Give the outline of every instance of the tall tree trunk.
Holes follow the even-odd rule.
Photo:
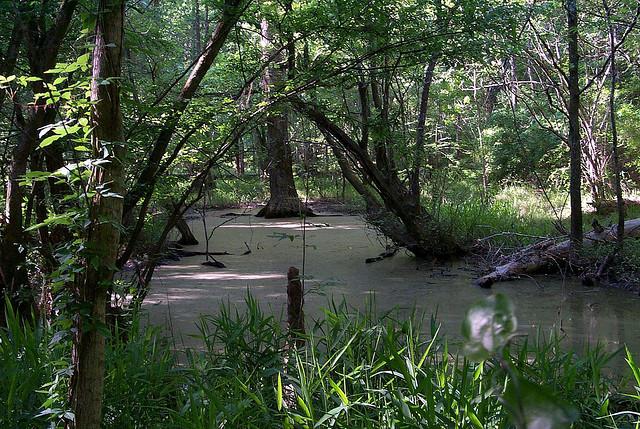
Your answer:
[[[437,59],[436,55],[432,54],[424,70],[421,95],[416,130],[416,142],[414,154],[414,160],[410,180],[410,191],[416,205],[420,205],[420,194],[421,190],[420,183],[420,172],[424,156],[425,128],[429,95]]]
[[[266,120],[266,143],[268,159],[267,171],[269,176],[270,197],[265,207],[260,210],[257,216],[269,218],[298,217],[302,214],[312,214],[302,204],[298,196],[295,185],[292,166],[293,161],[289,139],[289,114],[287,106],[280,106],[270,111]],[[288,42],[288,54],[286,58],[280,53],[273,58],[273,63],[265,71],[262,82],[263,90],[268,100],[284,88],[288,77],[293,71],[293,41]],[[263,48],[263,57],[267,58],[271,57],[272,37],[267,19],[263,19],[261,23],[261,44]]]
[[[123,184],[124,134],[120,104],[120,83],[123,48],[123,34],[124,0],[98,0],[98,8],[93,55],[91,93],[91,101],[95,103],[92,118],[94,127],[92,138],[94,157],[102,157],[107,153],[107,163],[93,167],[89,185],[95,192],[90,210],[90,222],[87,239],[86,271],[84,280],[78,287],[78,299],[81,306],[90,310],[89,315],[76,315],[76,332],[72,354],[74,369],[70,390],[70,402],[75,414],[75,422],[70,426],[80,429],[99,429],[101,425],[101,415],[105,358],[105,338],[99,328],[105,324],[107,292],[112,284],[120,238],[120,225],[122,214],[124,188]],[[108,85],[102,82],[109,80]]]
[[[236,145],[236,172],[239,176],[243,176],[245,173],[245,150],[244,141],[241,135],[237,140]]]
[[[610,96],[609,100],[610,120],[612,143],[612,152],[614,176],[615,183],[614,183],[616,198],[616,205],[618,213],[616,243],[616,247],[618,251],[622,250],[624,238],[625,220],[624,202],[623,198],[621,182],[621,168],[618,150],[618,141],[615,98],[617,77],[616,58],[616,50],[617,40],[615,27],[611,20],[611,12],[607,0],[603,0],[603,5],[606,13],[608,24],[611,62],[610,71]]]
[[[0,67],[0,75],[8,76],[11,75],[14,69],[22,41],[23,33],[20,21],[16,20],[14,23],[11,35],[7,49],[3,56]],[[0,91],[0,109],[2,108],[6,95],[6,91]]]
[[[194,39],[192,59],[195,59],[201,53],[202,49],[201,21],[200,16],[200,7],[199,0],[194,0],[194,6],[193,36]]]
[[[569,89],[569,102],[568,106],[570,163],[570,199],[571,219],[570,238],[573,250],[577,250],[581,247],[583,235],[582,214],[581,183],[581,148],[579,111],[580,99],[579,76],[578,29],[578,23],[577,0],[566,0],[568,43],[569,65],[568,85]]]

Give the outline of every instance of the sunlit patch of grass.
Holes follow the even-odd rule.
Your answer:
[[[551,191],[543,192],[524,186],[507,186],[494,195],[487,201],[483,201],[478,194],[473,192],[463,193],[459,192],[445,200],[436,213],[444,224],[462,243],[471,244],[480,239],[490,239],[495,245],[518,246],[530,244],[545,237],[562,237],[563,231],[568,231],[570,227],[568,200],[565,193]],[[617,224],[617,212],[599,216],[592,210],[584,209],[583,214],[583,227],[585,232],[592,231],[592,223],[595,218],[604,228]],[[629,206],[626,211],[626,219],[640,218],[640,206]]]
[[[453,199],[444,203],[440,208],[438,214],[441,220],[462,243],[471,244],[480,239],[490,239],[492,243],[500,245],[515,246],[526,245],[545,237],[556,236],[558,232],[553,224],[554,216],[549,213],[548,204],[532,191],[525,188],[516,188],[512,187],[497,195],[487,202],[476,196],[465,199]]]

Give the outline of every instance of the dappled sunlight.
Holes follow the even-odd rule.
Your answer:
[[[286,278],[287,275],[275,273],[256,273],[250,274],[246,273],[232,272],[224,271],[226,272],[208,272],[177,274],[171,274],[169,273],[162,275],[155,276],[159,280],[177,279],[198,280],[224,281],[245,280],[256,280],[279,279]]]
[[[320,226],[308,225],[304,227],[299,223],[283,223],[256,224],[226,224],[218,227],[221,229],[249,229],[258,228],[279,229],[303,231],[303,230],[310,231],[333,230],[359,230],[364,229],[363,225],[346,224],[338,225]]]

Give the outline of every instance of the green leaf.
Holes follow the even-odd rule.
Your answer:
[[[304,401],[300,396],[297,396],[297,401],[298,405],[303,412],[304,412],[306,416],[310,418],[312,417],[310,411],[308,407]]]
[[[328,381],[332,388],[338,395],[339,396],[342,403],[342,404],[346,406],[349,405],[349,401],[346,395],[342,389],[330,378],[328,378]]]
[[[66,76],[62,76],[57,78],[56,78],[53,83],[54,86],[56,86],[66,81],[67,79],[67,77]]]
[[[56,141],[63,137],[63,135],[55,134],[46,138],[41,142],[39,146],[40,148],[44,148],[52,144]]]
[[[278,411],[282,411],[283,397],[282,382],[280,373],[278,373],[277,378],[277,407]]]
[[[474,412],[468,409],[466,411],[467,416],[474,427],[478,429],[484,429],[484,427]]]
[[[509,383],[502,398],[513,422],[516,426],[529,429],[567,429],[579,418],[579,412],[575,407],[556,397],[548,390],[524,378],[518,376]]]

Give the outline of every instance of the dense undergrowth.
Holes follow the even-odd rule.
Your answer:
[[[466,356],[457,352],[441,334],[437,320],[414,317],[398,321],[392,312],[378,317],[371,311],[360,314],[343,305],[330,304],[322,319],[309,325],[307,347],[289,348],[287,336],[278,319],[265,314],[250,296],[244,309],[222,306],[217,316],[204,317],[200,324],[202,349],[175,351],[170,338],[163,337],[157,328],[144,327],[136,317],[126,336],[116,328],[108,340],[106,359],[104,406],[104,428],[331,428],[506,428],[521,420],[532,428],[563,428],[638,427],[640,404],[640,369],[628,354],[629,371],[616,379],[605,375],[603,368],[612,356],[596,346],[580,354],[564,350],[559,336],[514,339],[509,330],[512,316],[494,313],[492,319],[500,328],[483,337],[484,321],[473,318],[486,312],[486,302],[471,312],[471,324],[462,329],[467,338]],[[8,330],[0,330],[0,427],[23,428],[60,427],[69,415],[65,401],[69,374],[69,339],[55,334],[55,329],[31,325],[20,327],[12,313]]]

